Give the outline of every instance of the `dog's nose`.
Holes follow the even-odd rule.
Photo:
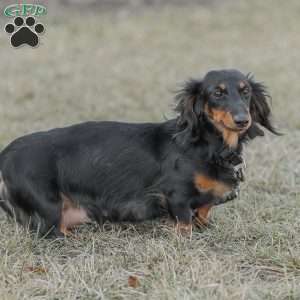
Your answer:
[[[234,121],[237,126],[237,127],[242,128],[246,127],[249,123],[250,120],[249,119],[248,115],[244,114],[239,114],[235,116],[234,117]]]

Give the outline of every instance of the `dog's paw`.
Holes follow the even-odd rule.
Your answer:
[[[36,24],[36,20],[32,16],[28,16],[25,21],[22,17],[17,17],[14,19],[14,23],[10,23],[6,24],[5,29],[5,31],[9,34],[11,34],[11,45],[14,47],[18,47],[22,45],[26,45],[26,44],[32,47],[34,47],[38,46],[39,42],[39,35],[43,33],[44,33],[45,29],[43,24],[39,23]]]
[[[214,206],[210,204],[206,204],[194,210],[194,225],[199,228],[204,228],[209,226],[210,222],[210,216],[211,208]]]
[[[225,194],[224,200],[225,202],[230,201],[231,201],[237,198],[239,194],[239,189],[235,189],[229,193],[226,195]]]
[[[178,222],[175,227],[175,230],[176,234],[180,236],[191,237],[192,233],[193,226],[191,225],[193,224],[187,224]]]

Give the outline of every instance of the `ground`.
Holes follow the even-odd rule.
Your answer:
[[[190,77],[200,77],[211,69],[234,67],[246,72],[253,72],[258,81],[264,81],[273,97],[272,103],[275,123],[285,135],[281,138],[268,135],[250,144],[246,151],[247,169],[247,182],[243,185],[239,199],[213,210],[213,225],[205,230],[194,230],[191,239],[177,237],[171,224],[154,221],[138,225],[126,224],[106,224],[102,227],[84,226],[76,231],[74,237],[63,240],[40,240],[4,217],[0,217],[0,299],[229,299],[300,299],[300,135],[299,102],[300,42],[299,38],[300,4],[298,0],[283,1],[275,0],[227,1],[203,1],[197,5],[196,1],[189,5],[164,5],[112,8],[73,6],[62,8],[54,5],[46,17],[38,19],[45,24],[46,32],[38,49],[23,48],[16,50],[9,45],[8,37],[4,31],[0,34],[1,61],[0,100],[0,149],[16,137],[29,132],[90,120],[159,121],[173,116],[173,92],[181,82]],[[1,28],[9,20],[2,16],[0,22]]]

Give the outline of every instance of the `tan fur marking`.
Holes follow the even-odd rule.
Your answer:
[[[64,234],[65,237],[70,236],[72,235],[71,231],[68,230],[64,225],[65,224],[61,224],[60,227],[60,231],[63,235]]]
[[[224,128],[222,132],[224,141],[225,141],[228,146],[232,148],[236,148],[238,143],[238,138],[239,136],[237,132],[231,131],[225,128]]]
[[[194,182],[197,189],[201,192],[211,192],[214,196],[219,197],[223,197],[225,193],[230,192],[231,188],[223,183],[210,178],[204,175],[200,174],[196,174],[195,177]]]
[[[68,235],[70,234],[69,229],[77,225],[83,224],[89,221],[90,221],[86,212],[83,208],[79,207],[68,197],[65,194],[61,193],[62,203],[62,208],[61,219],[60,230],[63,234]]]
[[[204,226],[208,225],[209,221],[209,217],[211,209],[214,206],[210,204],[208,204],[203,206],[202,206],[196,209],[195,219],[196,223],[196,225],[203,226]]]
[[[238,145],[239,132],[225,128],[227,127],[235,129],[235,124],[231,115],[229,112],[219,110],[215,109],[210,109],[210,111],[206,105],[205,110],[208,115],[214,123],[215,127],[222,133],[224,141],[229,147],[234,148]]]

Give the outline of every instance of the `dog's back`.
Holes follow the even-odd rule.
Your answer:
[[[30,227],[35,229],[38,227],[43,233],[51,227],[59,224],[64,204],[62,200],[67,199],[75,207],[83,207],[90,218],[102,221],[106,218],[118,220],[142,220],[157,214],[154,204],[154,199],[150,197],[145,200],[145,190],[149,188],[149,194],[154,192],[151,188],[160,170],[160,149],[159,135],[163,134],[159,124],[132,124],[113,122],[89,122],[62,128],[31,134],[17,139],[4,149],[0,155],[1,164],[0,169],[2,173],[0,187],[1,206],[10,215],[16,215],[17,220],[22,223],[27,223],[30,218]],[[43,225],[41,230],[41,219],[49,222]]]

